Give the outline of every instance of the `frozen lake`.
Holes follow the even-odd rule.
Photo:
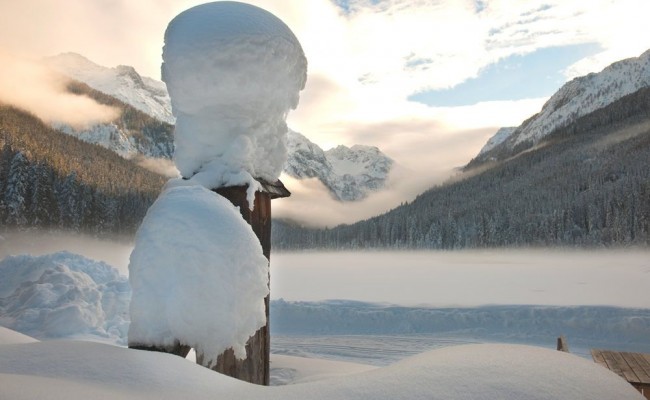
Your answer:
[[[646,250],[555,251],[538,249],[434,252],[283,253],[272,255],[271,284],[272,351],[276,353],[384,365],[425,350],[464,343],[485,342],[519,343],[554,348],[559,335],[567,335],[571,352],[590,359],[590,348],[605,348],[650,353],[650,252]]]
[[[520,304],[549,305],[605,305],[623,307],[650,308],[650,250],[563,250],[504,250],[429,252],[272,253],[271,272],[271,298],[290,301],[317,301],[340,299],[411,306],[420,305],[443,307]]]

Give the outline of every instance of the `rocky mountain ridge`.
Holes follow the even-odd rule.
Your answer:
[[[555,130],[568,126],[580,118],[617,101],[623,97],[650,85],[650,49],[638,57],[622,60],[614,63],[599,72],[575,78],[562,86],[543,106],[540,112],[532,116],[515,129],[508,131],[500,130],[490,139],[475,158],[470,162],[469,167],[475,166],[487,161],[502,160],[534,146]]]
[[[349,147],[341,145],[325,151],[298,132],[289,130],[288,137],[288,150],[289,156],[284,171],[289,175],[297,179],[312,178],[318,178],[327,188],[335,199],[343,201],[354,201],[361,200],[371,193],[384,187],[394,162],[376,147],[370,146],[356,145]]]
[[[94,89],[111,96],[163,122],[173,125],[176,121],[171,111],[171,102],[164,83],[154,79],[141,76],[133,67],[122,65],[112,68],[101,66],[76,53],[64,53],[44,60],[45,65],[66,76],[86,84]]]

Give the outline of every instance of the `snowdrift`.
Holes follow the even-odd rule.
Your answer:
[[[107,398],[134,399],[263,399],[267,400],[316,399],[485,399],[643,399],[632,386],[610,371],[584,359],[565,353],[533,347],[508,345],[471,345],[450,347],[422,354],[387,367],[351,375],[316,382],[270,388],[250,384],[230,378],[172,355],[127,349],[99,343],[66,341],[0,345],[0,397],[15,399],[92,399]]]

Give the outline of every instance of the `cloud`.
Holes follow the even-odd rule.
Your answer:
[[[70,125],[76,128],[84,128],[97,123],[112,121],[119,116],[119,110],[114,108],[96,103],[93,99],[83,96],[75,95],[65,91],[68,80],[37,63],[0,52],[0,101],[11,104],[34,114],[46,123],[62,123]]]
[[[155,158],[145,157],[141,155],[137,155],[131,159],[136,162],[140,166],[151,171],[159,174],[169,178],[177,178],[181,176],[173,161],[168,159],[162,158]]]

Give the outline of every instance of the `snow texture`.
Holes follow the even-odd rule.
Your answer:
[[[393,164],[393,160],[386,156],[376,147],[371,146],[355,145],[350,148],[340,145],[335,148],[325,151],[298,132],[289,130],[288,139],[289,155],[284,169],[286,173],[293,177],[301,179],[308,178],[318,178],[327,188],[335,199],[342,201],[355,201],[363,199],[373,192],[382,189],[385,185]]]
[[[95,124],[85,129],[77,129],[65,124],[55,123],[53,128],[69,135],[74,136],[85,142],[99,145],[115,152],[125,158],[130,158],[140,154],[148,155],[139,148],[133,136],[127,131],[122,130],[114,123],[109,123]]]
[[[370,365],[339,361],[290,356],[277,354],[271,354],[271,386],[281,386],[285,385],[310,382],[344,376],[372,370],[377,368]]]
[[[183,12],[173,19],[166,30],[163,54],[162,77],[168,88],[176,121],[174,160],[183,177],[189,178],[202,172],[201,184],[211,188],[249,184],[249,192],[257,189],[254,178],[273,182],[277,180],[287,157],[286,139],[287,127],[285,119],[289,111],[296,108],[299,100],[299,91],[305,87],[307,62],[300,44],[289,28],[280,20],[269,12],[251,5],[234,2],[215,2],[197,6]]]
[[[9,256],[0,262],[0,325],[4,326],[37,338],[92,337],[96,340],[103,340],[123,344],[129,323],[128,308],[131,293],[127,278],[121,275],[112,267],[104,263],[66,252],[60,252],[39,257],[27,256]]]
[[[518,128],[516,127],[503,127],[498,130],[488,141],[480,151],[479,154],[480,155],[487,152],[495,147],[500,144],[513,134],[512,133]]]
[[[394,400],[411,399],[539,400],[546,399],[596,399],[642,400],[643,396],[616,374],[592,362],[567,353],[533,347],[509,345],[476,345],[454,346],[421,354],[387,367],[321,381],[271,388],[249,384],[214,372],[173,355],[153,352],[137,351],[98,343],[59,341],[0,345],[0,397],[14,399],[126,399],[263,399],[267,400],[318,399]]]
[[[129,277],[133,292],[131,304],[131,322],[128,338],[130,344],[170,346],[176,341],[194,348],[204,355],[206,364],[213,362],[220,353],[232,347],[237,357],[245,357],[245,343],[266,321],[264,299],[268,294],[268,260],[264,257],[260,243],[250,227],[241,216],[238,209],[223,197],[201,186],[180,179],[170,182],[147,213],[136,235],[135,246],[130,258]]]

